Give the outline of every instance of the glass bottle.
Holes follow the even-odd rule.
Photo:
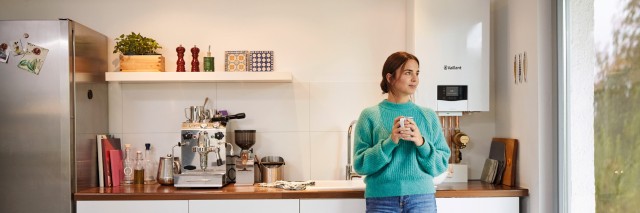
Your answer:
[[[144,183],[147,184],[155,184],[156,180],[155,176],[156,172],[154,172],[155,168],[154,163],[151,156],[150,149],[150,143],[145,143],[145,157],[144,155],[145,160],[144,171],[145,169]]]
[[[134,170],[134,184],[144,184],[144,160],[141,151],[137,151],[136,154],[136,160]]]
[[[134,180],[134,160],[130,150],[131,144],[125,144],[125,150],[124,169],[124,180],[123,184],[133,184]]]

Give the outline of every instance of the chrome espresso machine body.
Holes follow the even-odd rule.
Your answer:
[[[222,187],[229,183],[227,171],[233,167],[232,163],[227,162],[227,155],[233,152],[233,146],[226,141],[226,123],[231,119],[241,119],[245,117],[244,113],[226,116],[217,113],[213,118],[203,120],[206,122],[183,122],[181,129],[181,142],[177,145],[181,148],[180,164],[180,174],[174,174],[175,181],[174,187]]]
[[[227,169],[226,160],[226,127],[219,125],[213,125],[216,123],[183,123],[181,131],[181,140],[180,144],[181,152],[181,173],[175,175],[175,187],[221,187],[226,185],[226,173]]]

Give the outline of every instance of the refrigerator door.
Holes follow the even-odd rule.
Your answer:
[[[107,37],[95,31],[80,24],[73,22],[73,44],[72,52],[75,70],[74,74],[75,84],[75,91],[73,96],[75,113],[74,121],[75,129],[75,146],[74,154],[75,158],[75,180],[74,192],[83,188],[98,187],[97,164],[96,134],[108,134],[108,85],[105,79],[105,73],[107,69],[107,56],[108,52],[107,47]]]
[[[0,197],[0,207],[3,212],[71,212],[71,204],[71,138],[70,75],[69,44],[68,25],[63,25],[58,21],[0,21],[0,41],[5,42],[21,40],[23,44],[32,43],[50,50],[38,76],[16,66],[22,56],[15,56],[11,52],[8,63],[0,65],[0,141],[0,163],[3,173],[0,177],[0,187],[5,195]],[[28,33],[28,39],[23,35]]]
[[[82,138],[76,136],[75,125],[81,126],[85,124],[75,122],[86,115],[76,115],[76,111],[81,109],[73,106],[77,100],[74,79],[74,63],[79,60],[73,57],[77,53],[71,48],[78,45],[73,43],[74,22],[67,20],[55,20],[51,21],[0,21],[0,42],[9,42],[20,40],[25,47],[29,42],[49,50],[41,70],[38,75],[19,68],[17,64],[22,56],[15,56],[12,52],[7,63],[0,63],[0,171],[0,187],[5,195],[0,196],[0,212],[73,212],[72,194],[76,187],[75,168],[76,153],[75,138]],[[106,47],[104,53],[106,59]]]

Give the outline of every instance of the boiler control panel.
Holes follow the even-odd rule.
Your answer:
[[[438,85],[437,88],[437,100],[451,101],[468,100],[467,93],[468,90],[466,85]]]

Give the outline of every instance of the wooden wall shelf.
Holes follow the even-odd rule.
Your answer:
[[[291,73],[285,72],[105,72],[105,81],[127,83],[138,83],[173,82],[292,82],[292,77]]]

